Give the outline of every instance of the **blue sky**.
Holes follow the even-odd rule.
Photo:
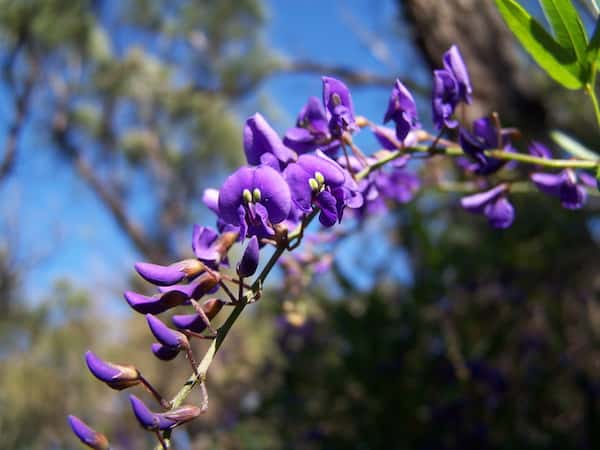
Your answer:
[[[92,287],[100,302],[115,306],[124,305],[119,293],[127,287],[127,278],[133,264],[139,257],[95,196],[73,172],[48,149],[48,136],[35,134],[30,124],[22,135],[21,149],[14,176],[0,187],[2,232],[12,247],[17,248],[17,264],[25,267],[26,280],[24,297],[34,302],[50,293],[54,280],[66,277],[79,286]],[[308,59],[332,65],[342,65],[387,75],[407,76],[427,84],[428,75],[420,63],[409,41],[407,32],[397,25],[396,1],[388,0],[320,1],[314,0],[295,2],[281,0],[267,2],[269,18],[264,37],[268,44],[289,58]],[[280,131],[292,124],[298,111],[309,95],[320,95],[321,83],[317,75],[286,75],[274,76],[262,85],[257,95],[239,105],[237,109],[241,121],[255,110],[267,106],[265,113]],[[354,102],[358,113],[380,121],[389,93],[388,89],[374,88],[353,89]],[[10,117],[10,109],[0,105],[1,117]],[[0,98],[6,98],[6,93],[0,92]],[[362,136],[366,143],[370,137]],[[10,225],[13,220],[19,227]]]

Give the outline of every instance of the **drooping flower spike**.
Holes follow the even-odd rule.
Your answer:
[[[121,390],[143,383],[138,369],[131,365],[126,365],[116,364],[104,361],[92,352],[88,350],[85,354],[86,363],[90,371],[96,378],[105,383],[110,387],[116,390]]]
[[[486,215],[489,223],[493,228],[502,229],[510,227],[514,220],[514,208],[507,198],[508,188],[508,184],[501,184],[489,190],[461,198],[461,206],[471,213]]]
[[[68,415],[68,422],[73,432],[80,440],[83,444],[95,450],[109,450],[110,448],[108,440],[103,434],[96,431],[87,425],[87,424],[77,417],[73,415]]]
[[[244,240],[246,236],[266,237],[275,235],[273,225],[282,222],[288,217],[292,205],[290,189],[280,173],[271,167],[265,165],[254,167],[241,167],[226,179],[219,193],[219,216],[227,223],[239,227],[241,240]]]

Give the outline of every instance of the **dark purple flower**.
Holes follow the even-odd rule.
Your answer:
[[[139,398],[134,395],[130,395],[129,399],[134,413],[138,421],[143,428],[151,431],[172,429],[199,416],[202,412],[200,408],[189,405],[185,405],[178,408],[161,413],[156,413],[150,410]]]
[[[133,365],[123,365],[106,362],[100,358],[91,351],[87,351],[85,354],[86,363],[90,371],[95,377],[104,382],[110,387],[117,390],[125,389],[139,384],[141,380],[139,371]]]
[[[466,66],[458,48],[456,45],[452,45],[448,51],[443,55],[443,62],[445,70],[453,76],[458,86],[458,100],[468,104],[470,104],[472,100],[472,89],[469,75]]]
[[[259,260],[259,248],[258,239],[254,235],[250,240],[247,246],[237,267],[237,271],[240,277],[248,277],[253,275],[256,271],[258,266]]]
[[[508,200],[506,194],[508,191],[508,184],[501,184],[489,190],[461,198],[461,206],[471,213],[481,214],[485,215],[492,227],[500,229],[508,228],[514,222],[514,208]]]
[[[152,353],[159,359],[165,361],[169,361],[175,358],[180,353],[180,349],[167,346],[163,345],[159,343],[152,343],[151,348]]]
[[[448,128],[454,128],[458,125],[457,121],[452,119],[455,109],[459,102],[471,103],[472,88],[467,70],[461,55],[457,47],[454,44],[443,56],[444,69],[434,71],[433,94],[432,98],[433,120],[437,129]]]
[[[73,432],[80,440],[83,444],[95,450],[109,450],[109,443],[106,437],[102,434],[96,431],[91,428],[79,418],[73,415],[68,415],[68,422]]]
[[[240,236],[242,240],[248,235],[261,237],[275,235],[272,225],[284,221],[289,215],[292,203],[290,189],[281,174],[271,167],[266,166],[250,167],[245,166],[240,168],[226,179],[219,193],[219,214],[224,221],[232,225],[240,227]]]
[[[404,140],[412,129],[418,126],[418,122],[416,106],[414,99],[406,87],[397,79],[390,97],[387,110],[384,117],[384,123],[394,120],[396,127],[396,136],[400,141]]]
[[[535,173],[531,174],[531,179],[538,188],[545,193],[559,198],[563,207],[571,210],[580,209],[584,205],[587,198],[587,191],[579,182],[577,175],[572,169],[566,169],[557,174],[543,173]]]
[[[481,118],[473,122],[473,133],[468,132],[465,128],[461,128],[459,132],[459,141],[462,148],[466,155],[470,157],[473,162],[469,169],[475,173],[481,175],[489,175],[499,170],[505,163],[505,161],[490,157],[485,154],[485,150],[490,150],[502,148],[506,151],[513,151],[512,147],[509,140],[509,133],[504,130],[498,130],[493,121],[489,118]]]
[[[327,111],[329,130],[334,137],[340,137],[344,131],[352,131],[356,128],[353,105],[350,92],[346,85],[339,80],[331,77],[322,77],[323,87],[323,103]]]
[[[290,149],[286,147],[278,135],[259,112],[247,119],[243,132],[244,148],[248,163],[252,165],[258,165],[264,162],[263,155],[273,155],[275,159],[284,165],[296,159],[296,154]],[[267,156],[266,162],[271,159]]]
[[[187,338],[183,333],[169,328],[159,319],[151,314],[147,314],[146,317],[151,332],[160,343],[168,347],[180,349],[189,347],[189,343]]]
[[[458,103],[458,84],[452,75],[447,70],[435,70],[433,74],[434,75],[433,82],[432,109],[434,126],[439,130],[445,128],[455,128],[459,122],[451,118]]]

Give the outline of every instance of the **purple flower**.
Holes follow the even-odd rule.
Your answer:
[[[151,348],[152,353],[159,359],[165,361],[169,361],[175,358],[180,353],[180,349],[167,346],[163,345],[159,343],[152,343]]]
[[[258,266],[259,260],[259,248],[258,239],[254,235],[250,240],[247,246],[237,267],[237,271],[240,277],[248,277],[253,275],[256,271]]]
[[[341,81],[331,77],[322,77],[323,87],[323,103],[327,111],[329,130],[334,137],[340,137],[344,131],[352,131],[356,128],[353,105],[350,92],[346,85]]]
[[[485,150],[490,150],[497,149],[501,147],[506,151],[513,151],[512,147],[508,138],[509,133],[504,130],[498,130],[493,121],[489,118],[481,118],[473,122],[473,133],[468,132],[465,128],[461,128],[459,132],[459,142],[465,154],[469,156],[474,163],[468,168],[475,173],[481,175],[489,175],[499,170],[505,163],[505,161],[490,157],[485,154]]]
[[[502,229],[510,227],[514,220],[514,208],[508,200],[506,194],[508,191],[508,184],[501,184],[487,191],[464,197],[461,200],[461,206],[471,213],[481,214],[485,215],[488,219],[490,225],[495,228]]]
[[[452,119],[453,114],[458,102],[458,86],[456,81],[448,71],[444,70],[434,70],[432,108],[433,120],[436,128],[440,130],[444,128],[454,128],[458,125],[458,121]]]
[[[283,141],[285,145],[291,148],[300,154],[309,152],[315,150],[317,147],[328,144],[331,140],[331,136],[329,131],[328,118],[326,113],[319,99],[315,97],[310,97],[307,103],[300,112],[297,119],[296,127],[289,129],[286,133]],[[339,142],[335,141],[336,144],[339,148]]]
[[[193,406],[185,405],[178,408],[161,413],[156,413],[150,410],[139,398],[134,395],[129,396],[132,409],[138,421],[143,428],[151,431],[172,429],[199,416],[202,412],[200,408]]]
[[[91,351],[87,351],[85,354],[86,363],[91,373],[97,378],[105,383],[110,387],[117,390],[121,390],[140,384],[141,380],[139,371],[133,365],[123,365],[106,362],[100,358]]]
[[[95,450],[109,450],[109,443],[106,437],[102,434],[96,431],[91,428],[79,418],[73,415],[68,415],[68,422],[73,432],[80,440],[83,444]]]
[[[375,179],[375,183],[379,192],[386,198],[393,200],[401,204],[407,203],[411,201],[419,190],[421,184],[418,176],[411,172],[404,170],[400,170],[399,168],[387,173],[381,171]]]
[[[189,343],[187,338],[183,333],[169,328],[159,319],[151,314],[147,314],[146,317],[150,330],[157,340],[163,345],[176,349],[189,348]]]
[[[240,168],[226,179],[219,193],[219,215],[227,223],[240,227],[240,236],[243,241],[247,235],[263,237],[275,235],[272,225],[282,222],[288,217],[292,205],[290,189],[281,174],[271,167],[266,166],[250,167],[245,166]]]
[[[410,131],[418,125],[416,105],[412,96],[406,87],[397,79],[390,97],[387,110],[384,117],[384,123],[394,120],[396,127],[396,136],[401,142],[405,139]]]
[[[458,125],[457,121],[452,119],[455,109],[459,102],[470,104],[472,91],[470,80],[466,67],[457,47],[454,44],[443,56],[444,69],[434,71],[433,93],[432,100],[433,120],[437,129],[448,128],[454,128]]]
[[[582,181],[587,184],[585,179],[579,180],[574,170],[566,169],[557,174],[541,173],[535,173],[531,174],[531,179],[538,188],[545,193],[559,198],[563,207],[571,210],[580,209],[584,205],[587,198],[587,190],[579,183]]]
[[[259,112],[247,119],[243,132],[244,150],[249,164],[254,165],[258,165],[264,162],[268,164],[274,160],[284,164],[284,165],[296,159],[296,154],[290,149],[286,147],[278,135]]]
[[[312,211],[313,204],[317,205],[321,210],[319,217],[320,222],[325,226],[331,226],[341,219],[342,212],[338,206],[338,200],[343,203],[345,199],[344,187],[346,180],[344,171],[338,164],[326,157],[306,154],[300,156],[297,162],[289,165],[284,171],[284,175],[290,187],[294,203],[301,211],[308,213]]]
[[[452,45],[448,51],[443,55],[443,62],[445,70],[452,75],[458,87],[458,100],[468,104],[470,104],[472,100],[472,89],[469,75],[466,66],[458,48],[456,45]]]

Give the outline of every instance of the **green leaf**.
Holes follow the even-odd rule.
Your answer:
[[[494,0],[508,26],[526,50],[539,65],[558,83],[569,89],[580,89],[583,85],[580,68],[574,52],[559,45],[547,31],[524,9],[514,0]]]
[[[562,132],[555,130],[550,133],[552,140],[564,150],[570,154],[580,159],[597,161],[600,160],[600,155],[592,151],[574,139]]]
[[[591,65],[597,63],[600,47],[600,17],[596,22],[596,24],[593,33],[588,45],[586,52],[587,52],[588,61]]]
[[[575,53],[576,58],[584,68],[587,64],[587,56],[586,52],[587,46],[587,37],[585,29],[579,17],[578,13],[570,0],[539,0],[545,15],[552,28],[552,29],[559,44],[566,49],[570,49]]]

